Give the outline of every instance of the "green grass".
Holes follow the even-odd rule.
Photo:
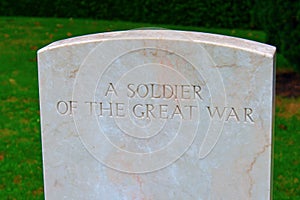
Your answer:
[[[43,199],[42,157],[41,152],[41,144],[39,118],[37,65],[36,58],[36,51],[46,45],[57,40],[80,35],[107,31],[124,30],[146,27],[160,27],[172,29],[200,31],[234,36],[263,42],[267,39],[265,33],[261,31],[222,29],[214,29],[158,25],[112,21],[99,21],[80,19],[57,19],[0,17],[0,77],[1,85],[0,150],[0,199]],[[300,173],[299,166],[300,118],[299,107],[300,99],[287,99],[278,97],[276,111],[274,158],[274,185],[273,198],[277,200],[286,199],[300,199]],[[277,62],[279,70],[291,69],[289,64],[282,55],[278,55]]]
[[[300,140],[300,98],[296,99],[288,99],[280,97],[276,97],[276,116],[275,120],[274,159],[274,172],[273,176],[274,180],[274,199],[282,200],[285,199],[293,199],[297,200],[300,199],[300,173],[299,169],[300,163],[300,148],[299,144]]]

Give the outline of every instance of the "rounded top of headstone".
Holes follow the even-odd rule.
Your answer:
[[[53,49],[67,46],[72,45],[78,45],[88,43],[97,43],[112,40],[163,40],[186,41],[194,42],[200,44],[215,45],[238,49],[255,53],[260,54],[267,57],[273,57],[275,53],[276,49],[274,46],[269,45],[249,40],[228,36],[207,33],[187,31],[183,31],[162,29],[151,27],[146,28],[124,31],[109,32],[93,34],[71,38],[54,42],[43,48],[38,51],[38,53],[42,53],[45,51]]]

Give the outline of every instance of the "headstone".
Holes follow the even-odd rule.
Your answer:
[[[130,31],[104,33],[84,36],[52,43],[38,52],[39,82],[44,176],[45,196],[47,200],[66,199],[108,199],[112,200],[125,199],[163,200],[226,199],[271,199],[272,156],[272,128],[274,101],[274,62],[275,48],[261,43],[225,36],[202,33],[165,30],[134,30]]]

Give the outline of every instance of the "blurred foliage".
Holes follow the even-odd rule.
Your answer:
[[[0,16],[28,16],[80,18],[85,18],[102,19],[152,23],[195,26],[237,28],[248,28],[254,26],[251,23],[251,6],[252,4],[250,0],[245,1],[229,0],[231,1],[213,0],[205,0],[201,1],[197,0],[167,0],[163,1],[157,0],[146,0],[142,1],[138,0],[108,0],[104,1],[94,0],[80,0],[76,1],[70,0],[0,0]]]
[[[294,66],[296,70],[300,71],[300,21],[300,1],[284,0],[271,0],[261,1],[257,0],[254,10],[256,11],[254,16],[254,20],[258,22],[260,27],[266,32],[267,36],[267,43],[271,44],[277,47],[277,50],[282,53],[285,58]]]

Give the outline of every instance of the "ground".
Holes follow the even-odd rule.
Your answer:
[[[296,98],[300,96],[300,74],[292,71],[287,71],[285,72],[278,72],[276,76],[276,95],[282,96],[283,97],[292,97]]]

